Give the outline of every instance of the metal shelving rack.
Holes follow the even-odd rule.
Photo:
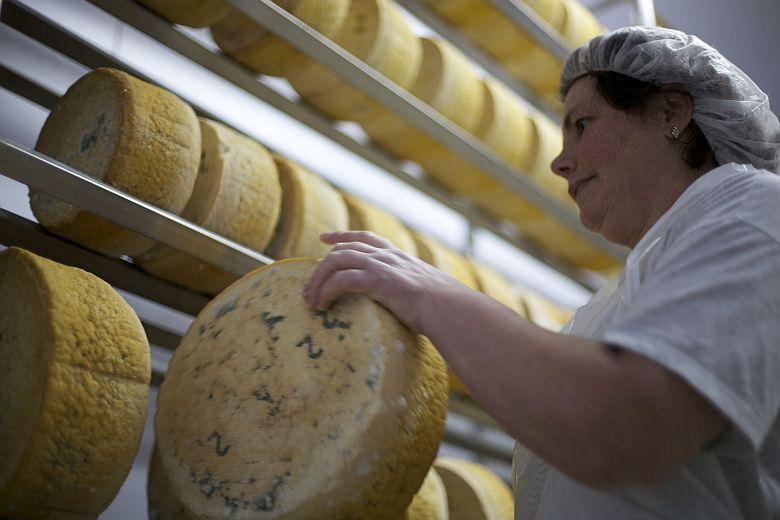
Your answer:
[[[582,228],[576,216],[508,166],[490,150],[431,109],[312,30],[268,0],[226,0],[270,30],[344,78],[349,83],[385,105],[412,124],[550,214],[609,253],[621,259],[625,252]],[[39,153],[0,139],[0,174],[47,193],[240,276],[272,259],[126,194]],[[525,241],[518,231],[494,220],[438,185],[408,174],[392,157],[341,132],[329,120],[302,103],[292,101],[256,79],[254,74],[221,54],[212,52],[151,12],[129,1],[87,0],[94,5],[266,103],[274,107],[463,215],[473,227],[483,228],[547,262],[561,272],[588,286],[591,282],[587,274],[550,257]],[[0,208],[0,244],[22,247],[59,262],[84,268],[115,286],[162,305],[194,316],[207,303],[208,298],[146,274],[124,260],[107,258],[46,232],[37,224]],[[90,68],[115,67],[154,84],[151,79],[69,31],[65,27],[15,0],[0,1],[0,21],[54,50]],[[483,54],[435,18],[420,1],[400,0],[401,4],[448,39],[478,63],[531,102],[537,103],[531,94]],[[528,9],[509,0],[491,0],[502,12],[535,35],[558,56],[568,52],[555,37]],[[50,110],[58,96],[34,81],[0,65],[0,86]],[[511,461],[511,450],[493,442],[477,440],[449,428],[445,433],[445,441],[499,460]],[[450,409],[482,425],[497,428],[487,415],[468,400],[453,398]],[[173,351],[181,337],[152,323],[144,323],[151,343]],[[204,108],[185,98],[199,114],[218,120]],[[153,373],[153,382],[159,383],[164,374]]]

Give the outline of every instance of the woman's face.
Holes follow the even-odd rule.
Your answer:
[[[553,171],[568,181],[570,194],[580,208],[580,218],[585,227],[601,234],[611,241],[632,247],[653,222],[647,222],[659,197],[663,199],[663,180],[657,174],[669,149],[660,124],[654,124],[652,119],[611,107],[596,90],[596,79],[586,75],[572,85],[564,100],[563,151],[552,163]]]

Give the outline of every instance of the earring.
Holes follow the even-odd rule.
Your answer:
[[[680,133],[680,128],[675,125],[673,125],[671,129],[671,134],[673,139],[677,139],[679,137]]]

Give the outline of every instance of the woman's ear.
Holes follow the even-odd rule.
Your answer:
[[[662,89],[658,98],[659,103],[657,107],[660,121],[664,126],[665,135],[671,138],[675,139],[683,132],[687,129],[692,119],[693,109],[692,97],[684,89],[677,87],[669,86]],[[676,135],[673,132],[672,128],[678,128]]]

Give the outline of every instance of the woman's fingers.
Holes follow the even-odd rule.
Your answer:
[[[319,310],[327,309],[331,304],[335,300],[345,293],[353,293],[370,294],[376,281],[371,272],[364,269],[346,269],[334,272],[326,279],[324,284],[320,288],[316,296],[313,297],[312,308]]]
[[[387,249],[395,248],[391,242],[375,233],[368,231],[336,231],[338,232],[325,233],[321,234],[320,239],[324,242],[330,244],[336,244],[340,242],[360,242],[371,245],[378,248]]]
[[[320,299],[320,290],[323,285],[333,273],[344,270],[360,269],[365,270],[375,269],[384,264],[373,258],[371,254],[352,249],[345,249],[330,252],[318,265],[308,283],[304,288],[303,294],[304,298],[311,307]]]

